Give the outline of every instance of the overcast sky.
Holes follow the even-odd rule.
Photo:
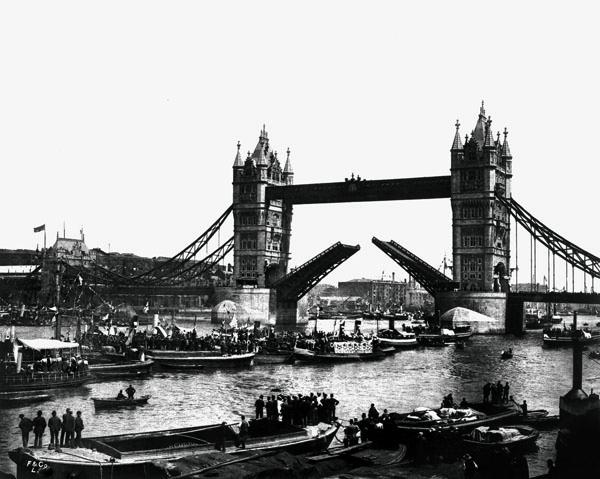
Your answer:
[[[244,151],[254,148],[263,122],[267,127],[272,147],[281,153],[289,146],[297,183],[339,181],[353,173],[372,179],[449,174],[451,145],[456,118],[460,119],[462,136],[474,127],[482,98],[496,131],[508,127],[514,168],[513,196],[540,219],[579,245],[599,254],[597,213],[600,109],[597,15],[596,2],[291,2],[108,1],[78,2],[1,2],[0,9],[0,144],[2,220],[0,248],[35,248],[38,241],[31,228],[46,223],[49,242],[66,221],[67,236],[77,236],[83,225],[88,246],[149,256],[172,255],[205,230],[231,204],[231,169],[238,139]],[[291,265],[299,265],[336,241],[360,245],[363,249],[327,278],[326,282],[401,271],[370,242],[372,236],[396,240],[437,267],[451,248],[450,200],[397,202],[302,206],[294,207]]]

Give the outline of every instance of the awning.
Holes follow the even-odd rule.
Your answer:
[[[33,349],[38,351],[47,350],[64,349],[68,349],[77,348],[80,344],[73,342],[67,342],[51,339],[18,339],[19,343],[28,348]]]

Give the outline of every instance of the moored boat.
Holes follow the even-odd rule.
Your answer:
[[[60,388],[78,387],[91,379],[89,371],[80,358],[76,359],[79,347],[78,343],[67,342],[50,339],[17,339],[14,345],[13,357],[4,361],[5,373],[0,376],[0,393],[34,392]]]
[[[263,364],[281,364],[293,362],[293,358],[294,354],[293,351],[288,350],[264,351],[265,350],[256,353],[254,359],[254,365]]]
[[[416,408],[413,412],[399,414],[395,413],[389,414],[396,428],[400,433],[415,432],[426,432],[432,427],[443,429],[452,427],[460,431],[467,432],[479,426],[491,426],[505,423],[521,414],[514,408],[487,404],[475,404],[465,408],[440,408],[436,409],[424,408]]]
[[[39,473],[46,469],[52,470],[54,477],[79,477],[87,479],[101,479],[108,477],[115,479],[123,479],[137,477],[164,477],[155,464],[159,461],[214,452],[217,443],[224,439],[226,450],[234,455],[244,451],[276,451],[281,450],[296,454],[323,451],[329,446],[339,428],[337,424],[331,425],[322,423],[317,426],[302,428],[264,419],[251,422],[245,449],[238,449],[234,447],[238,439],[238,426],[217,424],[159,431],[82,439],[83,447],[63,452],[54,450],[17,448],[9,452],[9,456],[17,465],[17,472],[19,479],[31,479],[39,477]]]
[[[475,455],[485,455],[492,454],[503,448],[507,448],[511,453],[520,452],[526,452],[535,447],[536,440],[539,436],[539,432],[535,429],[529,426],[523,425],[509,425],[499,428],[491,428],[487,426],[480,426],[472,430],[470,434],[463,436],[463,445],[465,450]]]
[[[572,331],[568,329],[554,328],[544,330],[543,339],[543,347],[572,347],[573,342],[572,335]],[[580,335],[580,342],[585,345],[593,344],[599,342],[600,342],[600,331],[596,330],[595,331],[585,330],[578,330],[578,334]]]
[[[374,346],[373,341],[335,341],[326,344],[321,347],[317,346],[314,340],[304,340],[297,343],[294,349],[294,359],[301,361],[330,363],[333,362],[344,362],[367,361],[381,359],[385,357],[387,353]]]
[[[0,394],[0,406],[8,408],[13,407],[17,407],[29,404],[51,400],[52,398],[51,394],[11,393],[6,394]]]
[[[216,351],[182,351],[160,350],[152,350],[148,352],[148,357],[154,360],[157,365],[169,368],[196,369],[209,368],[225,368],[248,367],[253,364],[255,353],[230,354],[222,354]]]
[[[399,331],[395,329],[385,329],[378,332],[377,336],[380,344],[383,346],[391,346],[399,349],[410,348],[418,346],[418,342],[415,334],[403,331]]]
[[[94,376],[99,379],[124,378],[131,377],[135,377],[149,374],[155,361],[151,360],[140,361],[136,360],[122,362],[112,363],[93,364],[89,366],[90,373]]]
[[[94,403],[95,409],[104,408],[110,408],[129,407],[147,404],[147,403],[151,395],[144,395],[137,398],[130,399],[128,398],[121,399],[111,398],[91,398]]]
[[[417,336],[417,338],[419,345],[426,346],[439,347],[443,347],[448,345],[444,338],[441,334],[423,333]]]

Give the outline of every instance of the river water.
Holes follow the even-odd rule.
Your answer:
[[[54,409],[60,416],[66,407],[82,411],[85,424],[84,435],[91,436],[135,432],[208,423],[239,420],[239,414],[253,415],[253,404],[256,396],[278,389],[285,393],[333,392],[340,402],[338,414],[340,418],[358,417],[374,402],[380,412],[386,407],[389,411],[404,412],[419,406],[438,407],[444,395],[451,393],[456,400],[480,401],[484,382],[509,381],[511,393],[519,403],[526,398],[530,409],[547,409],[552,414],[558,414],[559,396],[571,389],[571,349],[542,349],[541,331],[532,331],[522,338],[510,336],[474,336],[468,341],[465,349],[457,349],[453,344],[443,348],[422,348],[404,351],[378,362],[354,363],[331,365],[298,364],[292,365],[262,365],[235,371],[156,372],[146,379],[137,379],[132,382],[139,395],[148,394],[152,396],[147,406],[131,409],[96,412],[90,397],[115,396],[119,389],[125,389],[128,384],[122,381],[111,381],[88,384],[75,390],[55,390],[51,401],[22,408],[0,410],[0,470],[14,472],[15,468],[5,452],[19,445],[18,414],[22,412],[32,417],[37,409],[41,409],[47,418]],[[538,444],[541,450],[528,456],[531,471],[543,473],[546,459],[554,457],[555,431],[543,432]],[[600,388],[600,364],[588,359],[586,354],[584,358],[584,389]],[[52,336],[51,328],[17,328],[17,336],[27,338]],[[207,321],[199,321],[196,326],[199,333],[209,332],[213,326]],[[513,347],[514,359],[500,361],[501,350]],[[319,320],[318,329],[329,330],[333,328],[333,320]],[[369,331],[376,327],[375,321],[363,321],[362,330]],[[580,321],[596,325],[598,318],[581,316]],[[347,331],[353,327],[352,321],[346,321]],[[314,323],[309,323],[307,329],[314,329]],[[45,442],[50,440],[46,431]]]

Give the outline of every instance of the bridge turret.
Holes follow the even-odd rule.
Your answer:
[[[290,159],[290,149],[288,146],[287,153],[286,162],[284,167],[283,174],[283,179],[286,184],[293,184],[293,176],[294,174]]]

